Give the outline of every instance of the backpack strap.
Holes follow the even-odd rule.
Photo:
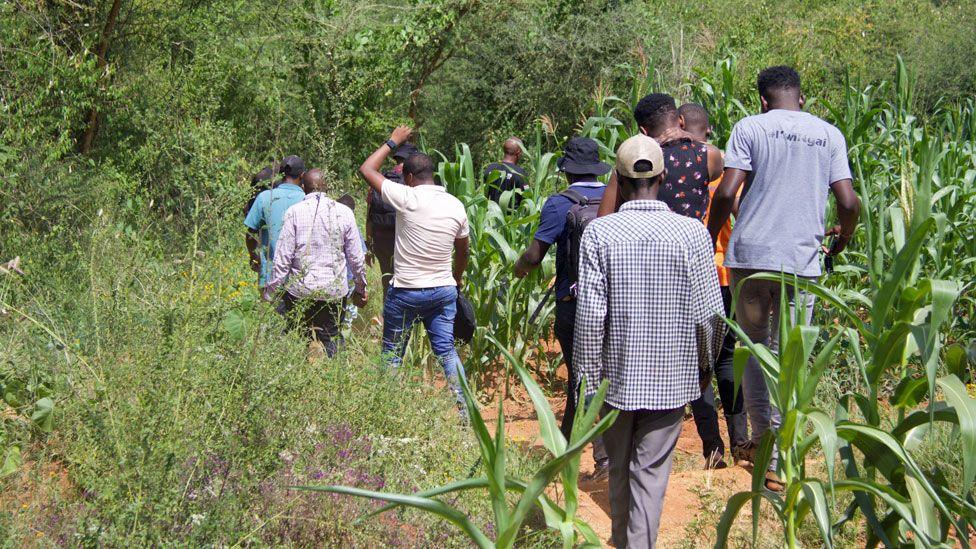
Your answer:
[[[585,205],[589,203],[589,199],[574,189],[568,188],[565,190],[558,194],[570,200],[575,204],[580,205]]]

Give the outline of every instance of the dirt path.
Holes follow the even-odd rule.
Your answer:
[[[701,444],[693,420],[689,417],[685,419],[674,457],[674,464],[667,491],[658,542],[660,547],[695,547],[706,545],[714,534],[714,529],[726,501],[731,494],[750,488],[750,472],[745,468],[733,466],[723,470],[707,471],[703,468],[704,460],[701,453]],[[581,457],[581,496],[579,516],[590,524],[601,538],[605,546],[609,547],[611,530],[610,510],[607,482],[588,480],[595,467],[591,449],[586,449]],[[517,399],[507,398],[503,406],[506,421],[505,430],[510,440],[517,444],[544,451],[534,410],[526,395],[519,395]],[[561,417],[565,400],[557,395],[548,399],[557,417]],[[486,420],[494,419],[496,404],[482,407]],[[723,438],[728,438],[722,425]]]

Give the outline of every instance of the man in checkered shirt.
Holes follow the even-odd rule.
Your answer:
[[[654,139],[639,134],[623,142],[616,153],[616,176],[624,203],[619,212],[591,221],[582,237],[580,251],[578,309],[574,344],[575,365],[585,382],[587,396],[595,393],[602,380],[609,380],[604,412],[620,410],[615,423],[602,435],[610,461],[610,494],[613,543],[618,547],[646,548],[655,544],[674,449],[680,433],[685,405],[699,397],[724,339],[723,307],[709,235],[700,221],[671,212],[667,205],[655,199],[665,174],[662,150]]]

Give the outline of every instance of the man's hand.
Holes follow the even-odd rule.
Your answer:
[[[398,146],[409,140],[413,133],[413,129],[406,125],[402,125],[395,128],[391,134],[390,139],[398,145]]]
[[[835,225],[825,232],[825,237],[835,237],[829,249],[826,247],[822,247],[825,253],[830,256],[836,256],[842,252],[846,247],[850,240],[852,235],[844,235],[842,225]]]
[[[367,305],[368,301],[368,296],[365,291],[361,294],[358,292],[353,292],[352,296],[352,300],[353,304],[359,308],[363,308]]]
[[[688,132],[677,127],[672,127],[667,129],[654,139],[662,146],[666,145],[673,142],[684,140],[694,141],[695,137]]]
[[[255,273],[260,274],[261,270],[260,260],[255,261],[253,259],[249,261],[249,266],[251,270]]]

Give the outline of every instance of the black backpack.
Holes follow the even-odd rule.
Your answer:
[[[567,189],[559,194],[574,203],[567,213],[566,226],[569,248],[567,252],[567,257],[569,264],[571,290],[575,296],[576,286],[578,281],[580,244],[581,238],[586,227],[590,222],[597,218],[601,198],[588,198],[573,189]]]
[[[369,216],[373,225],[388,227],[395,227],[396,211],[385,203],[380,193],[374,191],[370,193]],[[383,174],[385,178],[394,183],[403,184],[402,175],[398,173],[390,171]]]
[[[453,332],[455,339],[463,343],[469,343],[473,337],[476,329],[476,321],[474,308],[469,299],[459,292],[456,304],[456,314]]]

